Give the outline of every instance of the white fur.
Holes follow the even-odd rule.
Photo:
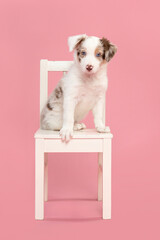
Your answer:
[[[73,136],[73,130],[79,130],[85,128],[85,125],[80,122],[86,115],[91,109],[94,117],[95,128],[100,132],[107,132],[108,130],[103,123],[102,119],[103,117],[103,102],[106,89],[107,91],[108,81],[106,71],[107,65],[107,61],[100,65],[100,60],[96,58],[94,54],[96,47],[100,45],[100,39],[97,37],[89,37],[85,34],[74,36],[68,38],[68,43],[70,51],[74,49],[74,64],[70,68],[67,74],[61,78],[56,88],[61,87],[63,93],[60,98],[56,98],[55,93],[55,89],[49,97],[48,101],[50,105],[53,109],[51,110],[48,109],[47,104],[43,109],[41,115],[41,128],[45,129],[56,130],[60,130],[60,134],[63,140],[69,141],[71,136]],[[79,61],[77,57],[77,52],[74,48],[76,44],[81,37],[85,38],[82,45],[87,51],[87,55]],[[86,69],[86,64],[93,65],[93,69],[90,73]]]

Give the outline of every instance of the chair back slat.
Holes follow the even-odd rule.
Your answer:
[[[48,61],[48,65],[47,63],[48,69],[47,67],[48,71],[63,71],[61,72],[65,71],[69,71],[68,70],[73,63],[73,61]]]
[[[40,62],[40,114],[44,106],[47,101],[48,95],[48,61],[43,59]]]
[[[41,59],[40,62],[40,114],[42,110],[47,101],[48,97],[48,73],[49,71],[53,71],[57,72],[58,71],[63,72],[63,74],[64,76],[69,69],[73,63],[73,61],[49,61],[46,59]],[[105,97],[104,99],[104,104],[103,119],[104,124],[105,122]]]

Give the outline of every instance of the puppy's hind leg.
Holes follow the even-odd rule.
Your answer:
[[[48,117],[44,118],[41,122],[41,128],[45,130],[49,130],[58,131],[61,129],[62,125],[62,120],[60,118],[56,119],[56,118],[49,116],[51,117]]]
[[[83,123],[79,123],[75,122],[74,125],[74,126],[73,130],[76,131],[81,130],[86,128],[86,125]]]

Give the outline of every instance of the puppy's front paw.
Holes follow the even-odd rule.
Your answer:
[[[103,127],[97,127],[96,130],[101,133],[110,133],[110,128],[105,126]]]
[[[61,134],[62,141],[64,141],[68,142],[69,141],[72,136],[73,138],[73,129],[64,127],[62,127],[60,131],[60,136]]]

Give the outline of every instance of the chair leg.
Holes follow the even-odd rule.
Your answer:
[[[45,153],[44,156],[44,201],[48,201],[48,153]]]
[[[103,219],[111,219],[111,139],[104,139],[103,152]]]
[[[103,154],[104,153],[99,152],[98,155],[98,201],[101,201],[102,199],[102,166],[103,160],[102,162]]]
[[[39,220],[43,220],[44,218],[44,139],[36,139],[35,146],[35,219]]]

